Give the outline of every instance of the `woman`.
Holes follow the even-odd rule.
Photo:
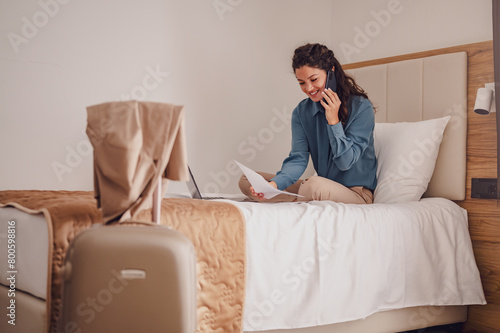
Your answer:
[[[374,126],[374,109],[365,92],[344,72],[334,53],[322,44],[306,44],[296,49],[292,59],[292,67],[302,90],[308,97],[299,103],[292,113],[292,147],[289,155],[284,161],[281,169],[276,175],[260,173],[275,188],[298,194],[302,197],[281,194],[272,199],[265,200],[262,193],[256,193],[244,175],[240,180],[240,190],[251,199],[264,201],[329,200],[337,202],[363,204],[373,202],[373,191],[377,185],[376,175],[377,163],[375,155],[373,134]],[[298,180],[307,167],[310,155],[317,175],[304,180]],[[333,71],[337,82],[336,92],[325,88],[328,71]]]

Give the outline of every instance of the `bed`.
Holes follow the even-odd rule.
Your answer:
[[[200,223],[204,234],[220,238],[205,241],[222,245],[214,249],[219,259],[233,265],[236,273],[218,274],[219,265],[205,267],[208,259],[199,263],[200,294],[206,303],[198,308],[199,332],[259,332],[308,333],[331,332],[398,332],[467,321],[467,304],[486,304],[468,230],[467,212],[452,201],[465,199],[467,111],[467,52],[447,52],[443,54],[370,66],[346,66],[359,84],[367,91],[376,108],[375,142],[379,165],[375,205],[361,206],[322,202],[266,204],[245,202],[163,199],[162,223],[184,230]],[[102,221],[91,193],[41,193],[51,198],[79,197],[78,216],[57,225],[64,238],[57,234],[52,220],[57,214],[29,204],[29,194],[4,192],[0,196],[0,243],[4,249],[8,240],[7,221],[16,220],[17,261],[16,298],[17,331],[57,331],[58,286],[65,247],[78,232]],[[9,301],[6,270],[2,270],[1,305]],[[1,332],[16,331],[5,320],[0,325]],[[210,281],[214,291],[208,298],[205,288],[205,281]],[[223,230],[232,223],[239,232]],[[245,250],[236,259],[236,246]],[[230,276],[230,281],[218,281],[221,275]],[[4,255],[0,260],[1,267],[8,266]],[[208,245],[198,242],[197,253]],[[188,227],[181,225],[180,220],[191,220]],[[62,245],[57,247],[53,244],[58,235]],[[230,223],[216,223],[229,216]],[[213,220],[215,227],[209,227],[205,220]],[[147,220],[150,216],[145,212],[142,217]],[[20,194],[24,199],[12,199]]]

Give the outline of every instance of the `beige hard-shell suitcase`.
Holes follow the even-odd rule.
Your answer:
[[[194,247],[189,239],[180,233],[167,227],[153,224],[135,225],[118,224],[96,226],[79,233],[72,242],[68,250],[63,270],[64,285],[63,290],[63,311],[59,332],[107,332],[133,333],[144,332],[160,332],[191,333],[195,331],[197,325],[196,310],[196,260]]]

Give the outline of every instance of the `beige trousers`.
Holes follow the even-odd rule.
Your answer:
[[[373,195],[371,191],[361,186],[358,186],[349,188],[339,183],[323,177],[317,176],[313,176],[304,180],[300,179],[296,183],[285,189],[285,191],[301,195],[303,197],[299,197],[283,194],[281,194],[271,199],[266,199],[260,201],[262,202],[284,202],[303,201],[324,200],[352,204],[369,204],[373,202]],[[240,179],[239,184],[240,190],[252,200],[258,201],[252,195],[250,189],[251,185],[244,175]],[[259,172],[267,181],[271,180],[275,175],[269,173]]]

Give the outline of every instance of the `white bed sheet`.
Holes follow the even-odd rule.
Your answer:
[[[244,331],[252,331],[307,327],[361,319],[379,311],[424,305],[451,305],[486,304],[485,299],[472,249],[466,211],[450,200],[438,198],[427,198],[417,202],[393,204],[351,205],[328,202],[291,203],[269,204],[243,202],[234,204],[239,207],[246,219],[247,243],[247,285],[244,318]]]

